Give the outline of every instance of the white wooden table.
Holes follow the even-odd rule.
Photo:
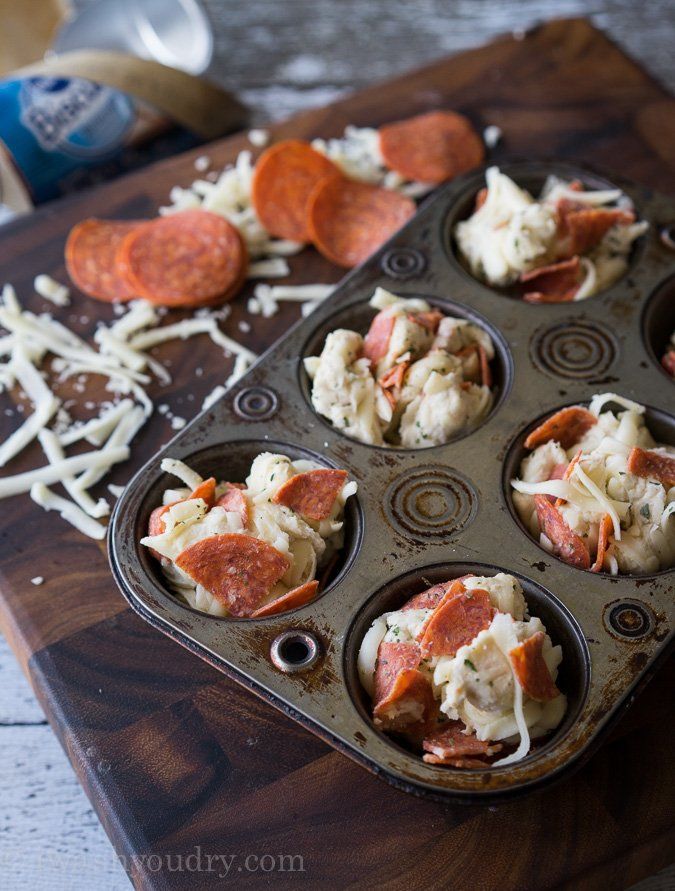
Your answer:
[[[523,29],[544,17],[587,14],[663,82],[675,91],[675,8],[671,0],[548,0],[412,0],[397,3],[379,0],[206,0],[216,36],[216,54],[211,75],[238,93],[252,109],[256,124],[330,101],[340,93],[423,64],[435,58],[483,43],[498,33]],[[0,636],[0,886],[7,891],[93,891],[110,891],[129,888],[128,881],[40,708],[4,640]],[[634,891],[664,891],[675,887],[675,870],[668,870],[636,887]]]

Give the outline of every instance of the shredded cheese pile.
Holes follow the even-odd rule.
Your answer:
[[[256,355],[219,330],[218,321],[227,317],[228,308],[214,312],[200,310],[195,317],[160,327],[161,311],[142,300],[132,301],[110,325],[99,324],[91,345],[46,312],[38,315],[22,308],[13,286],[5,284],[0,305],[0,324],[6,332],[0,339],[0,393],[18,386],[34,408],[22,424],[0,445],[0,467],[4,467],[37,438],[48,464],[24,473],[0,478],[0,499],[28,491],[34,501],[46,510],[57,511],[63,518],[92,539],[103,539],[107,529],[100,521],[111,513],[106,498],[93,499],[88,491],[105,477],[114,465],[129,458],[131,442],[153,412],[153,403],[146,390],[153,380],[165,385],[172,383],[168,370],[146,351],[163,342],[205,334],[229,356],[235,355],[235,368],[223,387],[217,387],[212,401],[249,368]],[[97,406],[99,414],[85,422],[73,423],[62,401],[51,389],[42,370],[48,359],[58,380],[95,374],[107,379],[106,389],[112,396]],[[65,452],[70,446],[87,442],[95,448],[69,457]],[[60,482],[69,498],[60,497],[47,487]],[[38,276],[42,291],[64,294]],[[184,419],[173,418],[174,430],[185,423]]]

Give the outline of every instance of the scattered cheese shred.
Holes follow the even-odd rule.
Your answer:
[[[106,527],[97,522],[76,505],[52,492],[43,483],[37,482],[30,487],[30,495],[33,500],[47,511],[58,511],[61,517],[72,525],[79,531],[93,539],[102,540],[106,534]]]

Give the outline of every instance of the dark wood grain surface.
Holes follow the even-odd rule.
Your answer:
[[[269,884],[316,887],[571,888],[624,887],[670,862],[674,841],[672,802],[675,789],[668,725],[672,720],[672,663],[662,671],[617,729],[611,741],[573,779],[534,798],[487,810],[441,806],[394,791],[144,624],[126,606],[109,576],[104,548],[63,527],[23,497],[0,505],[0,610],[4,629],[129,873],[139,888],[221,887],[227,879],[214,869],[172,871],[177,855],[238,855],[236,881],[241,887]],[[549,24],[522,40],[507,39],[357,95],[328,109],[311,112],[275,129],[278,135],[334,135],[347,123],[372,124],[444,104],[469,113],[478,126],[497,123],[506,135],[494,158],[530,154],[580,159],[670,192],[675,191],[674,102],[647,74],[583,21]],[[62,248],[68,226],[86,215],[135,216],[150,213],[165,200],[171,185],[194,179],[194,154],[172,160],[17,222],[1,241],[2,277],[26,292],[38,270],[63,277]],[[160,349],[171,361],[176,383],[169,394],[151,394],[182,414],[228,374],[218,351],[170,343]],[[241,296],[225,329],[256,350],[268,345],[297,315],[291,306],[244,337],[236,328],[246,299]],[[166,439],[167,429],[158,418],[140,435],[131,465],[118,468],[112,480],[121,483]],[[336,280],[340,274],[307,251],[294,262],[294,281]],[[248,869],[245,856],[301,855],[305,871]],[[105,310],[82,300],[71,309],[73,327],[89,335]],[[239,136],[208,148],[215,165],[230,161],[247,140]],[[40,462],[36,450],[12,465],[13,472]],[[28,581],[38,572],[47,580],[38,588]],[[206,370],[201,380],[193,376],[197,364]]]

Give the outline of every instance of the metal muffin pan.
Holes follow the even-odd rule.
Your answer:
[[[613,390],[649,406],[656,436],[675,445],[675,394],[656,361],[660,323],[650,323],[650,308],[665,287],[675,288],[675,251],[660,234],[675,218],[674,200],[620,181],[651,229],[635,248],[627,274],[607,291],[579,303],[533,306],[503,295],[474,280],[457,261],[449,234],[455,221],[468,213],[484,176],[481,171],[450,183],[424,204],[414,219],[365,264],[347,276],[333,296],[271,348],[217,403],[197,417],[139,472],[119,500],[110,525],[109,552],[115,578],[132,607],[148,621],[324,738],[337,748],[402,790],[446,800],[485,802],[521,794],[559,778],[587,757],[672,647],[675,570],[639,577],[614,577],[577,570],[549,555],[526,533],[513,511],[507,480],[519,464],[524,434],[536,421],[562,405],[588,401],[595,392]],[[354,663],[363,634],[375,616],[435,582],[471,571],[514,573],[522,582],[532,613],[540,616],[565,653],[559,683],[569,700],[568,711],[559,729],[521,762],[506,767],[464,771],[430,765],[373,727]],[[139,542],[170,478],[158,469],[163,456],[182,458],[202,473],[232,480],[243,479],[254,456],[267,449],[346,469],[359,484],[359,493],[347,504],[345,549],[329,585],[316,601],[290,613],[262,619],[224,619],[208,616],[180,603],[165,587],[158,566]],[[402,296],[422,296],[450,312],[472,318],[488,328],[497,347],[495,408],[479,428],[442,446],[413,450],[373,447],[344,436],[313,411],[301,358],[319,351],[326,333],[337,324],[365,331],[374,313],[366,303],[378,284]],[[526,187],[538,189],[549,172],[594,186],[617,182],[574,165],[523,162],[501,165],[504,171]]]

